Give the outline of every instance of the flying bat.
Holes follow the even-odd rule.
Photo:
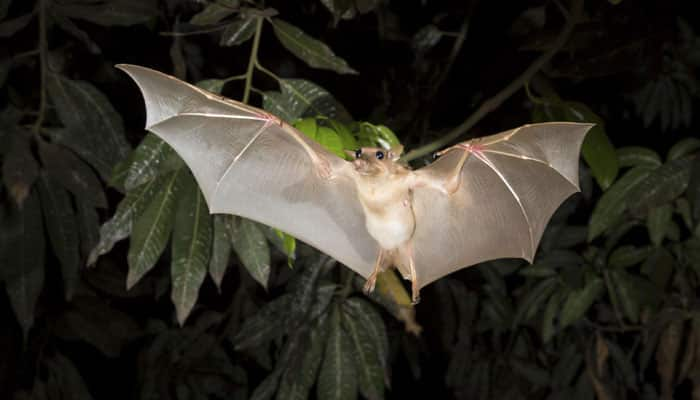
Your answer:
[[[394,266],[412,285],[412,299],[417,302],[421,288],[439,278],[465,267],[497,258],[521,258],[531,262],[546,225],[553,213],[566,198],[578,191],[578,163],[581,144],[592,124],[556,122],[525,125],[505,132],[460,143],[439,152],[436,160],[423,168],[412,170],[400,160],[401,150],[364,147],[352,152],[353,160],[349,161],[334,155],[293,127],[270,113],[214,94],[157,71],[134,65],[117,65],[135,80],[142,92],[146,106],[146,128],[172,146],[190,168],[200,187],[211,212],[239,215],[282,230],[331,256],[367,279],[364,290],[372,291],[379,273]]]

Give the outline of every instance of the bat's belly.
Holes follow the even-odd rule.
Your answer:
[[[410,205],[405,206],[403,205],[399,206],[393,205],[393,207],[382,210],[384,212],[377,212],[365,209],[366,223],[366,227],[371,236],[379,243],[381,247],[387,250],[395,249],[407,241],[411,238],[415,229],[415,219]]]

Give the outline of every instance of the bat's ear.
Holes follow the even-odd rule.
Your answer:
[[[397,161],[401,156],[403,152],[404,148],[404,146],[399,144],[393,147],[389,150],[389,154],[391,161]]]

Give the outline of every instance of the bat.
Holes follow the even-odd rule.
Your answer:
[[[389,149],[364,147],[352,152],[352,162],[334,155],[293,127],[268,112],[211,93],[170,76],[144,67],[122,64],[117,66],[133,78],[142,92],[146,106],[146,127],[174,148],[191,170],[212,213],[234,214],[280,229],[331,256],[367,279],[364,290],[371,293],[379,273],[389,268],[397,268],[403,277],[411,281],[413,303],[419,301],[419,289],[439,278],[465,267],[497,258],[521,258],[531,262],[546,225],[554,212],[566,198],[578,191],[578,163],[581,144],[592,124],[561,122],[530,124],[500,133],[463,142],[436,153],[438,159],[423,168],[412,170],[400,160],[402,148]]]

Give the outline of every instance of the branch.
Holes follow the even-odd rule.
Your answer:
[[[573,30],[581,14],[583,7],[583,0],[573,0],[572,11],[564,27],[550,49],[544,53],[538,58],[519,76],[507,86],[491,98],[485,101],[477,110],[458,126],[453,129],[441,138],[407,153],[404,157],[404,161],[410,161],[431,153],[445,146],[458,138],[474,126],[488,114],[496,109],[517,91],[537,73],[563,46],[567,41]]]
[[[247,69],[246,74],[245,84],[243,97],[242,102],[244,103],[248,103],[249,98],[251,90],[254,68],[257,63],[257,55],[259,47],[262,28],[263,17],[258,17],[256,23],[256,28],[253,41],[251,52]]]

